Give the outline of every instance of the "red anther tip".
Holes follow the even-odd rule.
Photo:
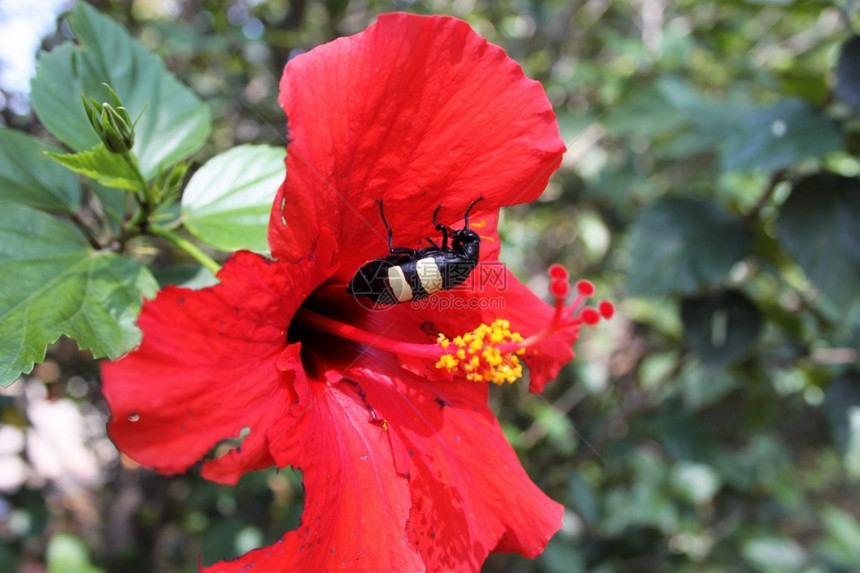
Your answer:
[[[595,291],[594,285],[590,282],[585,280],[581,280],[576,283],[576,286],[579,293],[584,296],[590,296],[594,295]]]
[[[607,301],[601,301],[599,304],[599,310],[600,314],[604,319],[608,320],[612,318],[614,314],[615,310],[614,306],[611,302]]]
[[[590,325],[595,325],[599,323],[600,319],[600,315],[597,310],[589,307],[582,310],[581,315],[581,319],[585,324]]]
[[[550,284],[549,290],[552,295],[557,299],[566,299],[570,293],[570,284],[563,280],[553,280]]]
[[[569,281],[569,274],[567,270],[562,266],[558,264],[554,264],[549,267],[548,274],[553,279],[563,281]]]

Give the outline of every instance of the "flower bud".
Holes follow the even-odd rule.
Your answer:
[[[115,153],[126,153],[132,149],[134,142],[134,131],[132,126],[123,117],[123,115],[128,116],[123,107],[115,108],[105,102],[102,106],[101,124],[102,128],[101,139],[109,150]]]
[[[114,153],[127,153],[132,149],[134,142],[134,127],[128,112],[123,106],[117,94],[108,86],[104,83],[110,94],[112,103],[105,102],[101,103],[91,97],[81,94],[83,106],[90,124],[107,149]]]
[[[90,124],[97,133],[100,133],[100,123],[98,119],[100,107],[100,104],[93,98],[89,98],[83,93],[81,93],[81,100]]]
[[[156,183],[152,188],[154,203],[161,205],[171,204],[179,198],[183,180],[187,172],[189,165],[187,162],[179,162],[167,173],[160,172]]]
[[[102,83],[108,91],[109,91],[114,109],[119,113],[123,120],[125,122],[133,127],[134,123],[131,119],[129,114],[127,110],[123,105],[120,99],[113,89],[106,83]]]
[[[178,195],[179,190],[180,190],[189,165],[188,163],[180,163],[175,166],[168,175],[166,180],[165,187],[168,195]]]

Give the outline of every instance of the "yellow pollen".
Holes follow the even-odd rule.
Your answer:
[[[525,346],[512,351],[503,351],[498,347],[523,342],[521,334],[511,331],[509,320],[497,319],[490,325],[482,324],[472,332],[450,339],[443,334],[438,335],[437,344],[446,351],[439,359],[435,367],[466,376],[467,380],[478,382],[491,382],[497,384],[512,383],[523,376],[523,367],[517,356],[525,353]]]

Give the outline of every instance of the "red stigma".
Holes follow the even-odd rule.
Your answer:
[[[549,289],[552,296],[558,299],[565,299],[570,293],[570,287],[566,280],[559,280],[553,280],[550,284]]]
[[[588,297],[593,296],[595,292],[595,288],[593,284],[589,281],[585,280],[581,280],[576,283],[576,287],[579,293],[584,296]]]
[[[588,325],[595,325],[599,323],[600,319],[600,315],[597,310],[589,307],[582,310],[580,317],[583,322]]]
[[[611,302],[607,301],[601,301],[598,308],[601,316],[607,320],[611,319],[614,315],[615,310],[614,306]]]
[[[562,266],[558,264],[554,264],[549,267],[548,272],[549,276],[553,279],[559,281],[565,281],[565,282],[569,280],[569,274],[567,270]]]

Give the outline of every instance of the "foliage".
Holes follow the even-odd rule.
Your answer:
[[[244,145],[234,148],[211,159],[192,176],[184,191],[182,199],[182,212],[186,227],[202,242],[227,251],[243,248],[264,252],[269,250],[266,232],[273,199],[272,191],[283,182],[284,172],[283,162],[285,153],[282,147]]]
[[[594,282],[621,304],[618,317],[591,335],[573,365],[539,397],[508,388],[493,393],[493,403],[527,469],[544,491],[568,507],[565,527],[536,562],[495,555],[486,571],[837,571],[857,568],[860,511],[854,494],[860,474],[860,158],[859,20],[851,8],[812,3],[667,3],[656,11],[639,2],[358,3],[250,3],[208,0],[174,18],[138,10],[111,13],[165,59],[189,88],[115,22],[80,3],[68,21],[75,38],[42,55],[30,99],[40,122],[71,153],[25,132],[45,134],[33,119],[5,116],[8,127],[0,129],[0,274],[0,371],[9,385],[63,333],[98,356],[117,356],[136,345],[134,314],[159,280],[178,283],[198,274],[202,264],[240,246],[264,251],[268,187],[274,197],[283,163],[283,118],[276,103],[277,78],[290,53],[363,28],[380,11],[454,12],[508,52],[549,91],[568,147],[566,162],[538,204],[507,211],[502,228],[506,261],[522,277],[540,277],[553,261]],[[50,562],[56,570],[193,571],[201,550],[207,563],[271,541],[294,524],[301,511],[300,476],[288,471],[247,476],[235,490],[209,484],[192,475],[167,478],[145,472],[127,463],[111,471],[111,485],[96,485],[87,510],[44,502],[45,483],[31,482],[7,494],[11,527],[0,531],[0,570]],[[33,387],[76,399],[83,413],[96,396],[94,366],[62,340],[50,348],[47,361],[0,396],[0,419],[7,428],[37,428],[25,406],[35,403]],[[109,152],[79,97],[81,93],[113,109],[125,107],[134,125],[134,145],[124,153]],[[123,526],[113,537],[87,529],[92,512]],[[110,511],[109,489],[137,500],[131,509]],[[53,496],[71,496],[55,482]]]

